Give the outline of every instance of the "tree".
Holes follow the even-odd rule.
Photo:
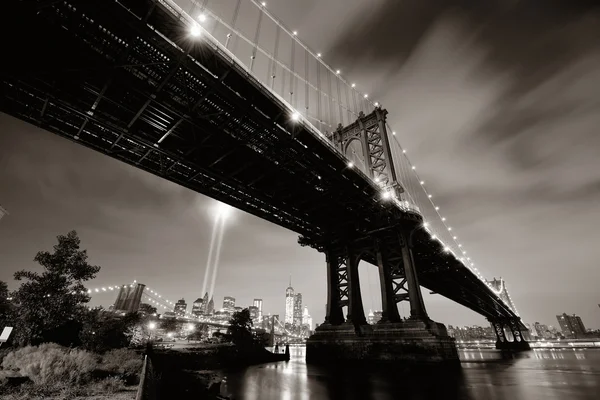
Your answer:
[[[80,250],[80,239],[74,230],[65,235],[57,236],[58,244],[54,246],[54,252],[40,251],[33,259],[43,267],[43,272],[21,271],[16,272],[14,276],[16,280],[25,280],[14,294],[14,300],[18,307],[18,317],[16,321],[15,338],[20,345],[41,343],[57,336],[61,337],[62,344],[72,344],[73,337],[77,338],[79,332],[71,332],[79,322],[85,311],[85,303],[89,302],[90,298],[83,283],[95,277],[101,267],[88,264],[86,250]],[[68,328],[70,332],[63,332]]]
[[[205,324],[200,324],[195,326],[194,330],[188,335],[188,340],[201,340],[205,338],[208,334],[208,326]]]
[[[8,290],[8,287],[6,283],[0,280],[0,331],[6,326],[10,323],[12,314],[12,303],[9,299],[10,294]]]
[[[235,345],[246,346],[253,344],[252,328],[253,324],[249,310],[250,309],[246,308],[241,311],[234,313],[229,321],[229,326],[227,330],[227,334]]]
[[[134,335],[136,328],[141,327],[143,331],[143,320],[138,313],[131,313],[121,316],[99,309],[93,309],[84,314],[83,325],[79,337],[84,347],[89,350],[100,353],[113,349],[121,348],[129,346]]]
[[[139,312],[141,312],[150,315],[158,313],[157,312],[157,308],[147,303],[142,303],[141,305],[140,303]]]
[[[172,318],[168,318],[164,319],[161,319],[160,328],[164,330],[166,333],[173,332],[173,333],[177,331],[179,326],[179,324],[176,319]]]

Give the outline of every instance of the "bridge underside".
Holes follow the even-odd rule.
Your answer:
[[[326,140],[308,126],[292,121],[290,108],[259,83],[224,50],[209,39],[191,38],[181,16],[164,2],[149,0],[128,0],[101,2],[72,0],[62,2],[10,1],[4,7],[9,17],[1,28],[5,61],[1,66],[0,110],[78,143],[291,230],[301,235],[301,243],[315,248],[338,260],[347,249],[357,250],[352,263],[361,259],[379,267],[381,276],[388,274],[390,288],[409,278],[405,270],[398,238],[410,232],[410,248],[415,278],[418,270],[420,284],[477,312],[491,320],[516,318],[514,313],[473,274],[430,237],[417,215],[403,212],[390,202],[382,202],[380,188],[357,169],[348,168],[346,160]],[[399,289],[389,299],[389,311],[395,306],[398,294],[403,292]],[[335,315],[335,324],[344,318]],[[388,249],[378,253],[378,245]]]

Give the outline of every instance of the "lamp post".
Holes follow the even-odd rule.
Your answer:
[[[148,325],[149,332],[148,339],[149,343],[152,339],[152,333],[156,327],[156,323],[154,322],[150,322]]]

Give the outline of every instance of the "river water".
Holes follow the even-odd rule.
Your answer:
[[[422,371],[399,368],[387,368],[382,370],[349,368],[325,368],[306,364],[304,360],[305,351],[303,347],[291,348],[291,361],[265,364],[232,371],[225,371],[222,393],[236,400],[314,400],[329,399],[384,400],[391,399],[422,400],[435,399],[534,400],[539,399],[600,400],[600,349],[535,350],[504,358],[499,351],[491,350],[459,350],[462,368],[454,370]]]

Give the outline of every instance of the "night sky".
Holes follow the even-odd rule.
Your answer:
[[[600,245],[600,12],[581,1],[497,1],[271,0],[267,6],[316,51],[322,52],[325,60],[383,104],[390,111],[389,120],[442,210],[486,278],[503,277],[524,321],[556,325],[555,315],[563,312],[580,314],[587,328],[600,328]],[[0,202],[11,214],[0,221],[0,277],[14,290],[13,272],[37,267],[32,260],[38,250],[50,249],[58,235],[76,229],[93,263],[103,267],[91,286],[107,286],[139,280],[173,301],[183,296],[189,304],[200,296],[213,221],[210,211],[215,201],[0,113]],[[284,315],[284,297],[290,274],[294,288],[301,292],[316,324],[325,319],[325,256],[297,244],[297,235],[237,210],[227,224],[215,292],[216,307],[221,307],[223,295],[235,296],[239,305],[248,306],[256,296],[264,300],[264,311]],[[441,297],[426,295],[426,304],[433,319],[452,325],[485,324],[484,318]],[[375,267],[360,264],[365,309],[379,309],[378,276]],[[114,296],[94,297],[92,304],[112,304]]]

